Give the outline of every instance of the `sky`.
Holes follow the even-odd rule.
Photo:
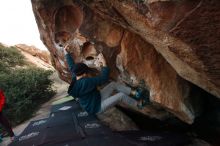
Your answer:
[[[46,50],[46,48],[43,44],[40,39],[40,36],[35,19],[32,9],[31,0],[0,0],[0,42],[4,44],[9,46],[17,44],[21,44],[33,45],[38,48],[44,50]]]

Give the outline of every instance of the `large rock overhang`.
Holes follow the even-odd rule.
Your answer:
[[[42,40],[51,53],[55,67],[59,72],[61,79],[70,82],[71,77],[65,61],[62,49],[66,43],[72,43],[72,54],[76,62],[80,62],[91,63],[94,52],[103,52],[111,69],[111,75],[112,79],[124,82],[132,86],[137,86],[141,80],[146,82],[146,87],[150,92],[150,98],[153,104],[140,111],[145,114],[162,120],[170,115],[165,111],[167,111],[187,123],[192,123],[199,112],[202,101],[200,90],[194,91],[195,85],[220,98],[220,52],[218,39],[220,35],[220,21],[219,17],[220,11],[219,9],[220,3],[216,0],[191,1],[187,0],[170,1],[172,0],[139,2],[114,0],[106,1],[95,1],[49,0],[32,0],[33,9],[41,36]]]

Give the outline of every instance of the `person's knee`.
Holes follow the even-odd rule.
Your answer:
[[[109,83],[114,85],[118,83],[114,81],[113,81],[112,81]]]
[[[109,84],[111,84],[111,86],[115,87],[115,88],[122,85],[121,83],[114,81],[113,81]]]
[[[108,84],[112,87],[114,87],[118,84],[114,81],[113,81]]]
[[[124,93],[120,92],[115,95],[118,97],[118,101],[121,102],[126,95]]]

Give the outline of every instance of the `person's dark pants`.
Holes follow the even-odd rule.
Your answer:
[[[14,132],[13,132],[10,124],[8,120],[3,114],[4,113],[0,112],[0,123],[2,124],[9,134],[10,137],[13,137],[14,136]]]

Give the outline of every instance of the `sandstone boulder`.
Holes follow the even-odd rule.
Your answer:
[[[101,52],[104,54],[111,69],[111,78],[125,83],[136,88],[140,83],[140,81],[144,81],[147,89],[150,91],[150,99],[153,104],[140,111],[146,115],[160,119],[168,118],[171,113],[186,123],[193,123],[195,117],[199,115],[202,104],[201,90],[194,90],[196,85],[197,86],[220,98],[220,52],[218,39],[220,35],[220,19],[218,19],[220,14],[220,2],[217,0],[197,0],[193,1],[187,0],[174,0],[129,1],[114,0],[104,1],[100,0],[88,1],[84,0],[80,1],[64,0],[32,0],[32,4],[34,13],[42,40],[47,47],[51,54],[54,66],[59,72],[60,78],[70,83],[71,77],[66,63],[64,59],[63,48],[66,44],[70,44],[72,55],[76,62],[83,62],[95,68],[93,63],[96,55]]]

